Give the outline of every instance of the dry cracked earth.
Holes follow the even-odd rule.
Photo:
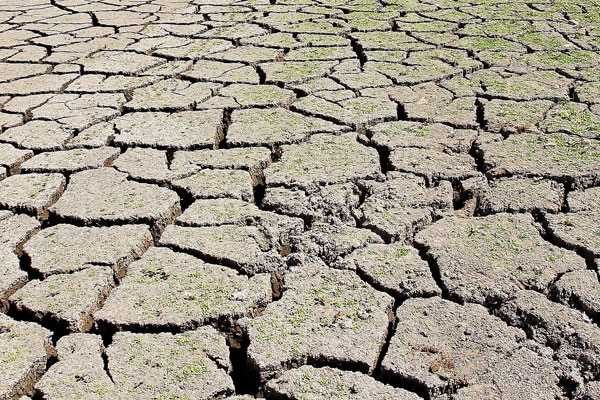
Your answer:
[[[203,399],[342,400],[600,400],[600,2],[593,0],[1,0],[0,17],[0,400]]]

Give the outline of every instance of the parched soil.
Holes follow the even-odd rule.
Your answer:
[[[589,0],[4,0],[0,2],[0,400],[600,400],[600,2]]]

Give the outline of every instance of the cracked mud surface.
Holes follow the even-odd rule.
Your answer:
[[[0,2],[0,400],[198,400],[203,399],[338,400],[600,400],[600,6],[596,0],[174,0],[5,0]]]

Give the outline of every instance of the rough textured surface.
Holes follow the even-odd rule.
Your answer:
[[[269,304],[262,315],[246,321],[250,343],[248,350],[251,365],[258,368],[261,379],[266,379],[286,366],[305,362],[311,360],[324,363],[328,362],[352,365],[365,372],[371,371],[375,366],[379,352],[386,335],[392,303],[392,297],[374,290],[349,271],[338,271],[319,266],[306,266],[300,271],[287,275],[283,296],[279,301]]]
[[[366,375],[355,372],[346,372],[327,367],[319,368],[304,366],[303,367],[286,372],[280,377],[267,383],[266,388],[266,396],[278,396],[288,399],[305,399],[316,398],[359,400],[365,399],[398,400],[416,400],[421,398],[417,395],[401,389],[397,389],[383,384]]]
[[[88,334],[77,334],[65,337],[57,343],[58,361],[35,387],[47,398],[55,400],[68,398],[83,399],[127,398],[131,396],[142,396],[153,399],[170,398],[181,398],[210,399],[233,392],[233,383],[227,373],[230,367],[225,339],[212,328],[203,328],[175,335],[167,333],[149,334],[117,333],[109,346],[105,349],[100,337]],[[139,374],[140,368],[144,369],[144,374]]]
[[[179,198],[176,193],[168,189],[127,180],[126,175],[109,168],[103,168],[80,172],[72,176],[68,187],[64,194],[50,211],[62,219],[75,221],[86,224],[101,223],[145,223],[152,224],[155,229],[160,230],[180,213]]]
[[[419,398],[431,400],[597,400],[600,378],[598,336],[600,317],[600,7],[598,0],[484,1],[480,0],[5,0],[0,1],[0,317],[28,327],[16,336],[0,326],[0,400],[131,400],[253,399],[284,400]],[[58,348],[57,359],[27,335],[41,328]]]
[[[83,270],[67,274],[58,274],[50,276],[43,281],[33,280],[28,283],[9,298],[11,305],[21,312],[31,314],[33,318],[41,320],[52,320],[59,326],[66,330],[83,332],[88,331],[93,325],[92,313],[101,306],[114,284],[112,270],[99,266],[92,266]]]
[[[539,399],[554,399],[560,395],[559,382],[560,377],[556,370],[557,366],[543,356],[544,349],[537,349],[526,341],[525,333],[518,329],[510,327],[499,319],[490,315],[482,306],[470,304],[463,306],[436,298],[421,300],[408,300],[397,310],[398,327],[390,343],[390,347],[382,363],[383,370],[388,374],[411,381],[433,396],[449,393],[461,399],[487,398],[500,392],[505,399],[521,399],[530,396]]]
[[[542,239],[530,216],[524,215],[496,214],[492,216],[473,218],[445,218],[416,235],[416,242],[425,248],[438,267],[441,281],[450,295],[460,300],[490,305],[507,299],[516,291],[525,288],[546,292],[549,284],[566,272],[586,268],[585,260],[574,253],[552,245]]]
[[[127,275],[122,281],[120,286],[113,291],[101,311],[95,314],[100,323],[113,325],[122,328],[138,328],[142,329],[176,327],[180,329],[220,321],[231,320],[246,315],[251,315],[255,309],[271,300],[271,284],[269,275],[260,274],[249,279],[228,268],[205,263],[189,255],[179,254],[167,249],[150,249],[140,260],[129,266]]]
[[[145,251],[151,243],[151,236],[147,227],[142,225],[133,225],[109,227],[78,227],[71,225],[59,224],[52,227],[42,230],[24,245],[24,252],[31,261],[31,268],[43,275],[72,272],[96,265],[112,268],[118,276],[124,275],[127,265]]]
[[[0,357],[2,361],[0,369],[0,396],[7,399],[17,398],[21,395],[30,393],[35,383],[45,371],[47,361],[54,353],[50,338],[51,332],[34,323],[16,321],[5,315],[0,313]]]

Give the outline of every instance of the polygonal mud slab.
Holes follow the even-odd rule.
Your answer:
[[[561,210],[564,193],[564,188],[561,184],[548,180],[526,179],[517,178],[515,179],[507,179],[491,182],[489,186],[480,194],[477,206],[477,212],[482,215],[495,213],[508,212],[552,212],[556,213]]]
[[[38,272],[43,276],[47,276],[58,273],[70,273],[94,266],[104,266],[108,269],[112,268],[118,277],[123,276],[129,263],[140,256],[152,243],[152,237],[147,226],[139,225],[133,225],[106,227],[78,227],[71,225],[59,224],[42,230],[28,241],[23,248],[25,255],[30,259],[31,269]]]
[[[51,332],[34,323],[17,321],[1,313],[0,314],[0,397],[6,399],[14,399],[21,395],[30,394],[35,383],[45,371],[47,361],[55,353],[51,343]]]
[[[261,85],[239,84],[232,84],[220,90],[219,95],[232,100],[235,102],[236,107],[255,107],[278,106],[287,106],[295,100],[295,95],[293,91],[280,88],[274,85]]]
[[[118,74],[131,75],[165,62],[162,58],[132,52],[116,51],[100,51],[77,61],[83,66],[84,71],[93,73],[94,72]]]
[[[136,180],[140,180],[145,182],[160,183],[166,182],[177,175],[169,168],[167,155],[167,151],[150,148],[131,147],[119,156],[111,165],[119,171],[127,173],[132,178]]]
[[[489,174],[493,176],[511,176],[542,177],[557,180],[576,185],[590,185],[600,180],[600,144],[596,142],[562,134],[548,134],[542,135],[528,134],[510,135],[512,136],[504,140],[482,144],[481,148],[484,162]]]
[[[353,135],[337,136],[320,134],[312,136],[308,142],[303,144],[282,146],[283,153],[279,162],[272,164],[265,169],[265,177],[267,186],[296,186],[302,188],[313,187],[319,185],[341,183],[353,180],[377,177],[380,172],[378,153],[374,150],[358,143]],[[305,154],[312,154],[308,159]]]
[[[188,227],[171,225],[166,228],[159,241],[160,245],[167,246],[179,251],[189,252],[203,259],[213,263],[228,266],[248,275],[265,272],[272,272],[282,269],[285,265],[283,258],[284,252],[275,239],[270,237],[260,228],[253,226],[234,226],[230,225],[201,227]]]
[[[550,301],[542,294],[528,290],[523,290],[516,293],[514,297],[502,304],[498,311],[498,315],[510,324],[526,331],[529,337],[538,342],[554,349],[559,359],[575,361],[584,377],[597,377],[600,370],[600,328],[594,324],[582,313],[561,304]]]
[[[41,225],[37,219],[24,214],[14,214],[9,211],[0,211],[0,247],[16,253],[16,254],[20,254],[24,243],[35,233],[38,231]]]
[[[550,215],[545,215],[544,217],[547,223],[548,231],[551,236],[564,247],[577,250],[588,258],[596,258],[600,257],[600,213],[596,212],[581,212],[577,213]]]
[[[233,146],[273,145],[297,143],[304,140],[312,134],[323,132],[340,132],[343,127],[321,119],[307,116],[281,108],[274,108],[270,109],[251,109],[234,111],[231,117],[232,122],[228,130],[226,141]]]
[[[68,173],[78,172],[82,170],[102,167],[107,165],[120,154],[120,150],[116,148],[106,147],[93,149],[75,149],[62,151],[46,152],[38,154],[21,164],[21,170],[25,173],[36,172],[47,173],[51,172]]]
[[[10,144],[6,143],[0,143],[0,165],[5,167],[8,171],[13,174],[19,172],[20,166],[23,162],[33,156],[33,151],[29,150],[25,150],[19,149]]]
[[[109,347],[105,350],[100,336],[85,334],[77,334],[64,337],[58,343],[58,362],[52,366],[35,387],[49,400],[83,399],[108,399],[146,398],[157,400],[171,398],[190,398],[206,400],[216,398],[233,393],[233,383],[228,374],[230,367],[225,339],[212,328],[205,327],[197,330],[174,335],[169,333],[151,334],[140,334],[120,332],[115,335]]]
[[[104,352],[104,345],[100,336],[82,333],[77,333],[60,338],[56,346],[58,361],[52,365],[36,385],[35,389],[43,395],[46,400],[82,400],[86,399],[95,400],[101,400],[109,398],[118,400],[122,398],[104,367],[104,361],[102,357]]]
[[[211,399],[233,393],[234,388],[232,380],[228,373],[230,369],[229,351],[224,338],[214,328],[204,327],[196,330],[173,335],[168,333],[152,334],[139,334],[120,332],[116,334],[106,352],[108,359],[108,367],[116,387],[125,392],[141,394],[146,393],[142,397],[157,399],[164,398],[178,398]]]
[[[366,280],[373,286],[392,295],[397,298],[404,299],[414,297],[430,297],[442,294],[433,277],[427,262],[420,258],[416,249],[400,243],[388,244],[373,244],[354,251],[346,257],[341,265],[345,268],[356,270],[362,278]]]
[[[67,331],[80,332],[85,332],[91,329],[93,322],[92,313],[101,306],[114,284],[113,272],[109,269],[101,266],[91,266],[83,270],[68,274],[58,274],[50,276],[43,280],[32,280],[11,296],[9,300],[14,308],[25,315],[30,315],[32,319],[43,321],[51,321]]]
[[[304,364],[308,361],[322,363],[345,365],[367,372],[373,369],[386,336],[393,300],[386,294],[376,291],[358,278],[353,272],[329,269],[322,266],[303,265],[298,271],[285,275],[285,290],[281,299],[268,305],[261,315],[252,319],[242,320],[248,331],[250,345],[248,349],[249,360],[258,370],[261,380],[267,379],[290,365]]]
[[[589,211],[596,212],[600,213],[600,187],[597,187],[584,190],[573,191],[569,193],[568,192],[567,201],[570,211],[574,212],[585,211]]]
[[[542,133],[539,125],[543,121],[544,117],[553,104],[551,101],[542,100],[521,102],[522,101],[502,100],[494,99],[483,103],[484,111],[484,122],[486,130],[491,132],[514,133],[523,133],[527,132]]]
[[[411,382],[434,398],[446,393],[461,399],[494,398],[494,394],[501,393],[504,399],[516,400],[526,398],[533,394],[536,399],[552,400],[561,395],[560,377],[552,360],[552,353],[527,342],[525,332],[508,326],[499,319],[490,315],[485,308],[475,304],[459,305],[436,297],[429,299],[411,299],[401,305],[397,313],[398,325],[382,364],[383,374]]]
[[[397,148],[390,153],[389,160],[391,169],[396,171],[413,174],[424,177],[430,182],[441,180],[461,180],[471,178],[479,175],[475,161],[469,154],[451,154],[434,150],[418,148],[410,148]]]
[[[20,268],[19,258],[7,248],[0,246],[0,301],[4,300],[22,286],[28,281],[28,276],[26,272]]]
[[[262,175],[262,169],[271,163],[271,151],[264,147],[248,147],[246,148],[238,148],[211,150],[181,151],[177,151],[174,155],[171,164],[171,169],[178,174],[187,174],[198,171],[205,168],[222,169],[237,169],[248,170],[255,179]]]
[[[195,201],[182,215],[177,218],[177,225],[203,227],[225,225],[248,226],[257,226],[272,239],[278,241],[280,245],[285,246],[289,243],[290,236],[298,235],[304,231],[304,224],[302,220],[298,218],[289,217],[275,213],[259,209],[256,205],[239,200],[233,199],[208,199]]]
[[[222,131],[222,110],[209,110],[205,111],[185,111],[173,113],[161,112],[136,112],[124,115],[115,120],[115,132],[114,141],[116,145],[152,147],[163,149],[182,149],[205,148],[213,147],[220,142]],[[170,132],[166,136],[165,132]]]
[[[279,378],[267,382],[265,393],[268,397],[287,399],[334,399],[361,400],[415,400],[422,399],[417,394],[380,383],[371,377],[357,372],[344,371],[327,367],[319,368],[307,366],[284,372]]]
[[[214,90],[218,89],[220,85],[213,83],[200,82],[192,83],[178,79],[170,78],[133,91],[131,98],[125,105],[127,108],[140,111],[179,110],[190,109],[199,103],[211,97]]]
[[[583,311],[593,319],[597,320],[600,316],[600,283],[598,273],[592,270],[582,270],[567,273],[561,276],[552,286],[551,292],[553,297],[564,304]]]
[[[450,217],[442,219],[416,235],[415,242],[424,248],[439,270],[440,279],[444,287],[451,296],[462,301],[491,305],[507,299],[520,289],[525,288],[546,292],[549,284],[566,272],[586,268],[585,260],[574,253],[552,245],[543,240],[530,215],[497,214],[492,216],[473,218]]]
[[[427,188],[423,178],[407,175],[390,176],[384,183],[375,182],[367,184],[367,194],[363,202],[354,214],[361,226],[372,230],[388,241],[399,241],[410,240],[416,231],[433,222],[434,218],[451,213],[453,208],[453,189],[449,182],[442,181],[436,186]]]
[[[10,143],[20,148],[24,148],[39,151],[48,151],[61,149],[68,140],[72,138],[73,134],[72,130],[67,128],[55,121],[33,120],[21,125],[10,128],[3,132],[0,136],[0,140]]]
[[[594,107],[590,110],[586,104],[571,102],[564,102],[555,106],[547,113],[546,118],[542,125],[546,132],[564,132],[591,139],[600,139],[600,113],[594,111]]]
[[[267,304],[272,298],[270,275],[261,274],[248,278],[228,268],[205,263],[194,257],[162,248],[151,248],[142,258],[129,266],[128,273],[119,286],[110,295],[103,308],[95,314],[96,321],[103,326],[112,326],[118,328],[145,330],[164,328],[183,330],[209,323],[223,323],[247,315],[252,315],[254,310]]]
[[[278,213],[302,218],[307,221],[315,221],[355,226],[356,222],[352,212],[359,204],[360,198],[360,189],[353,183],[344,183],[322,186],[318,186],[305,189],[277,187],[266,188],[262,206]]]
[[[360,97],[347,99],[337,102],[331,101],[312,95],[301,98],[293,103],[294,109],[301,111],[307,114],[322,117],[326,119],[331,119],[345,125],[357,126],[363,124],[369,124],[391,119],[397,117],[397,111],[396,104],[389,100],[384,98],[370,97]]]
[[[196,62],[190,70],[183,73],[183,76],[195,79],[200,79],[222,83],[243,83],[258,84],[260,80],[258,73],[252,66],[245,65],[240,63],[204,60]]]
[[[219,198],[230,198],[250,201],[254,200],[252,176],[246,171],[234,170],[205,169],[197,172],[190,176],[172,181],[172,184],[174,188],[183,190],[194,198],[202,199]]]
[[[311,228],[302,234],[292,238],[292,248],[295,252],[299,252],[311,256],[318,257],[330,265],[340,262],[342,257],[359,248],[363,248],[369,244],[382,243],[382,239],[370,230],[357,228],[344,225],[334,225],[323,223],[315,223]]]
[[[456,98],[451,92],[432,83],[425,83],[417,86],[396,86],[389,89],[390,98],[401,104],[408,118],[423,121],[439,123],[444,123],[463,128],[477,128],[478,124],[476,118],[476,106],[474,97],[460,97]]]
[[[376,145],[384,147],[389,150],[404,147],[412,147],[439,150],[442,151],[449,150],[455,152],[465,153],[469,151],[476,137],[477,132],[475,130],[455,129],[447,125],[439,124],[432,124],[404,121],[392,121],[375,125],[368,130],[372,133],[371,141]]]
[[[64,189],[66,182],[65,178],[60,174],[26,174],[24,175],[14,175],[0,181],[0,207],[32,213],[43,218],[47,216],[47,208],[59,199]]]
[[[318,78],[326,75],[331,68],[335,66],[338,63],[334,61],[289,61],[285,62],[272,62],[262,63],[260,66],[265,74],[267,83],[275,83],[279,82],[288,83],[299,83],[304,82],[313,78]]]
[[[150,223],[155,231],[160,231],[180,213],[179,197],[174,191],[154,185],[127,181],[127,174],[116,171],[110,168],[101,168],[92,170],[79,172],[71,176],[68,188],[58,202],[52,207],[51,212],[59,218],[86,224],[103,223],[113,224],[124,223]]]
[[[575,400],[592,400],[600,398],[600,381],[592,381],[594,382],[589,382],[577,392]]]

